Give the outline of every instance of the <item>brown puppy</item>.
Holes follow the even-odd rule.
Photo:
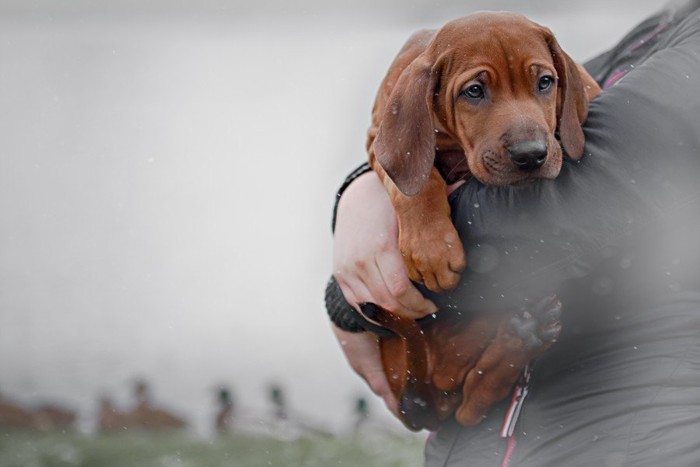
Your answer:
[[[393,393],[399,402],[399,417],[406,426],[413,430],[438,428],[441,422],[453,415],[460,424],[467,426],[478,424],[488,413],[493,405],[508,396],[526,366],[551,346],[558,336],[561,329],[560,321],[561,304],[555,296],[545,298],[527,312],[509,312],[501,314],[477,314],[469,317],[447,310],[440,311],[431,319],[421,321],[420,325],[415,321],[381,309],[371,304],[362,305],[363,314],[393,332],[394,336],[382,336],[379,340],[384,371]]]
[[[523,183],[536,178],[556,178],[562,166],[562,146],[570,158],[577,160],[582,156],[584,138],[581,126],[586,117],[588,100],[601,92],[596,83],[563,52],[549,30],[515,14],[484,12],[454,20],[437,31],[422,31],[413,35],[397,56],[380,87],[373,109],[367,144],[370,163],[387,188],[399,222],[399,243],[410,278],[437,292],[454,287],[465,264],[464,250],[451,221],[445,185],[472,175],[487,186]],[[558,129],[561,143],[554,136]]]
[[[523,183],[539,178],[553,179],[559,174],[564,152],[575,161],[581,157],[584,144],[582,125],[587,115],[588,101],[601,91],[595,82],[563,52],[549,30],[516,14],[485,12],[454,20],[437,31],[422,31],[412,36],[392,64],[376,98],[367,145],[371,164],[386,186],[399,222],[399,244],[410,278],[437,292],[455,286],[466,263],[463,247],[451,220],[445,185],[472,176],[487,185]],[[469,320],[441,311],[434,320],[418,324],[397,314],[368,305],[363,307],[364,314],[395,333],[395,337],[381,338],[382,355],[386,376],[400,401],[401,417],[409,429],[433,428],[453,413],[462,425],[476,425],[494,403],[507,396],[526,364],[549,348],[559,333],[560,302],[551,296],[524,314],[478,315]]]

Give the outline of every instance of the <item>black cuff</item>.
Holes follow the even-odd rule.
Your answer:
[[[327,285],[325,293],[325,303],[328,314],[331,320],[337,327],[346,331],[354,333],[370,331],[380,336],[385,336],[392,335],[392,332],[373,323],[367,320],[346,301],[338,284],[334,277],[331,277]]]
[[[335,202],[333,211],[332,220],[332,232],[334,232],[336,222],[336,218],[338,206],[341,197],[344,192],[351,183],[360,176],[372,170],[368,162],[365,162],[348,175],[336,194]]]

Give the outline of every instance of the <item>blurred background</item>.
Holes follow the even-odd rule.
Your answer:
[[[662,4],[647,0],[566,2],[385,0],[325,1],[129,0],[106,2],[83,0],[0,0],[0,399],[27,407],[49,402],[77,412],[80,430],[94,431],[100,397],[109,397],[120,408],[130,403],[134,382],[147,380],[153,400],[187,420],[192,433],[205,436],[213,430],[217,389],[223,384],[231,390],[242,426],[274,416],[269,396],[272,385],[283,388],[289,412],[299,419],[335,434],[350,429],[358,397],[368,398],[370,410],[389,428],[401,430],[348,367],[328,327],[322,296],[331,268],[330,220],[335,191],[347,173],[365,160],[364,141],[375,91],[389,64],[410,33],[480,9],[516,10],[551,28],[568,54],[582,62],[614,44],[626,31]]]

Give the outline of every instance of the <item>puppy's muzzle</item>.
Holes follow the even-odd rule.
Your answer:
[[[546,141],[538,139],[533,140],[521,141],[510,144],[506,147],[511,161],[519,170],[530,172],[538,169],[544,165],[548,153],[548,149]]]

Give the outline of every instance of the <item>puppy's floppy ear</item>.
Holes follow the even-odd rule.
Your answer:
[[[402,72],[390,95],[376,138],[373,143],[375,157],[400,191],[407,196],[412,196],[419,192],[429,177],[435,158],[435,133],[433,123],[433,96],[437,78],[433,72],[433,63],[424,56],[419,56]]]
[[[588,98],[581,75],[575,62],[563,51],[550,31],[544,27],[546,41],[549,47],[558,76],[557,117],[559,135],[561,143],[568,156],[574,160],[579,160],[583,154],[585,140],[582,126],[586,119],[588,111]]]

